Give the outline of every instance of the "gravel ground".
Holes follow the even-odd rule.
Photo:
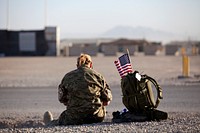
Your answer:
[[[133,68],[153,77],[160,83],[163,90],[163,94],[164,98],[161,102],[158,109],[168,112],[169,119],[161,121],[143,122],[117,123],[112,123],[111,120],[113,111],[122,110],[124,107],[121,101],[120,79],[113,62],[118,57],[107,57],[102,60],[103,57],[94,57],[93,60],[95,69],[104,75],[111,87],[113,94],[113,100],[107,108],[108,114],[104,122],[103,123],[84,125],[68,126],[45,127],[42,121],[43,113],[49,109],[53,114],[54,118],[58,118],[59,114],[66,108],[57,101],[57,86],[65,73],[75,68],[76,59],[75,57],[67,58],[43,57],[28,57],[23,58],[19,57],[5,58],[0,58],[0,133],[19,132],[89,132],[87,133],[96,132],[157,132],[180,132],[178,133],[187,132],[200,132],[200,76],[200,56],[190,56],[190,78],[176,78],[181,75],[181,63],[182,65],[181,57],[174,57],[164,56],[160,57],[154,56],[143,56],[139,57],[131,56]]]
[[[137,133],[141,133],[148,132],[146,133],[152,132],[156,133],[165,132],[172,133],[176,132],[181,133],[196,133],[200,132],[200,113],[187,113],[173,112],[169,112],[169,118],[166,120],[161,121],[141,122],[118,123],[106,122],[94,124],[76,125],[62,126],[48,127],[44,127],[42,122],[37,120],[33,121],[26,121],[23,123],[19,123],[15,126],[17,127],[4,128],[0,129],[0,132],[4,132],[8,133],[13,132],[43,132],[47,133],[52,132],[84,132],[91,133],[96,132],[100,133],[104,132],[108,133],[109,132],[117,133],[116,132],[128,133],[126,132]]]
[[[121,104],[120,89],[115,86],[111,86],[113,89],[113,100],[107,108],[108,113],[106,118],[103,123],[83,125],[71,126],[67,126],[45,127],[42,121],[44,112],[49,109],[53,113],[54,119],[57,119],[59,115],[65,108],[64,106],[57,101],[57,95],[55,87],[29,87],[25,88],[21,87],[15,88],[0,88],[0,133],[3,132],[7,133],[10,132],[70,132],[86,132],[90,133],[95,132],[159,132],[180,132],[178,133],[186,132],[184,133],[193,132],[200,132],[200,89],[200,85],[193,85],[191,86],[163,86],[164,99],[161,102],[158,109],[164,111],[168,112],[168,119],[163,121],[141,122],[119,123],[111,123],[112,115],[111,115],[113,111],[122,110],[124,107],[122,103]]]

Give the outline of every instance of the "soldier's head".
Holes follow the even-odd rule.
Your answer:
[[[77,59],[77,67],[79,67],[85,65],[87,67],[92,68],[92,63],[91,56],[87,54],[81,54]]]

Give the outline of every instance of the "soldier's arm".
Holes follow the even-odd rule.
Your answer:
[[[58,100],[65,105],[67,105],[68,101],[67,94],[67,89],[65,89],[64,85],[60,84],[58,87]]]
[[[112,99],[112,94],[110,89],[107,83],[105,81],[105,85],[103,90],[102,91],[101,95],[101,99],[103,103],[104,106],[107,106],[110,102]]]

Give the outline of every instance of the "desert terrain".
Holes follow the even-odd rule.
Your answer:
[[[114,62],[119,57],[115,56],[105,57],[100,55],[96,57],[92,57],[94,69],[102,74],[105,78],[110,86],[113,95],[113,99],[111,103],[107,108],[107,117],[103,123],[75,126],[45,127],[42,121],[43,115],[46,110],[51,111],[56,119],[63,110],[65,110],[65,106],[58,102],[57,93],[57,87],[65,74],[70,71],[76,68],[76,57],[6,57],[0,58],[0,132],[200,132],[200,62],[200,56],[190,56],[190,74],[188,78],[182,78],[182,56],[131,56],[131,63],[134,70],[138,70],[142,74],[146,74],[154,78],[161,86],[163,90],[163,94],[164,98],[157,109],[168,112],[169,118],[166,120],[158,122],[141,122],[119,123],[111,123],[112,116],[112,112],[122,110],[124,106],[121,101],[122,95],[120,85],[120,77],[114,64]]]

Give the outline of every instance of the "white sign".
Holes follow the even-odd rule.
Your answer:
[[[141,75],[138,73],[136,73],[135,77],[136,77],[139,82],[141,79]]]

